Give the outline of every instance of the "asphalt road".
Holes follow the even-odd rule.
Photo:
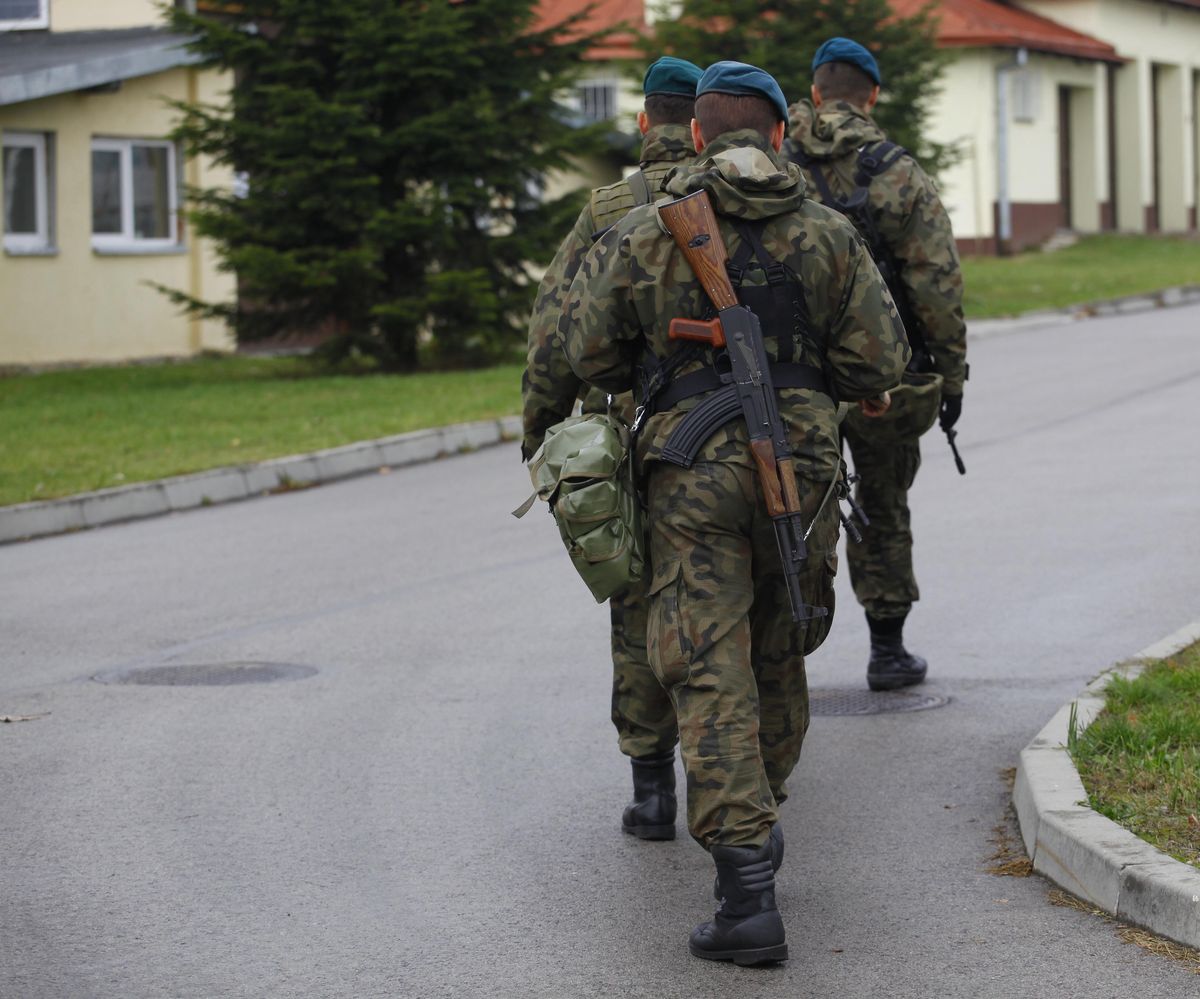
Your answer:
[[[752,971],[698,961],[686,954],[687,931],[711,912],[709,858],[685,836],[669,844],[636,843],[617,829],[629,775],[608,720],[607,621],[572,571],[544,512],[518,522],[507,514],[528,492],[515,445],[341,484],[0,549],[0,714],[46,716],[0,727],[0,997],[314,996],[1175,997],[1200,995],[1200,977],[1122,941],[1106,921],[1048,903],[1046,882],[985,873],[1009,794],[1001,774],[1039,727],[1095,673],[1200,615],[1200,439],[1195,404],[1200,384],[1200,309],[1193,307],[1000,336],[976,342],[960,438],[970,474],[960,479],[939,436],[931,434],[913,500],[923,598],[910,620],[909,643],[931,660],[928,692],[950,697],[947,707],[904,715],[815,719],[783,813],[789,848],[779,892],[793,958],[782,967]],[[238,662],[303,663],[319,672],[296,682],[206,687],[96,683],[93,674],[146,666]],[[860,686],[865,676],[866,628],[843,580],[838,623],[809,666],[812,686]]]

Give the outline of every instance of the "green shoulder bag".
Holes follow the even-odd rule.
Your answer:
[[[642,578],[645,570],[645,543],[642,511],[634,481],[630,431],[620,420],[602,412],[571,417],[551,427],[528,466],[535,493],[514,515],[523,516],[538,498],[548,503],[569,556],[598,603]]]

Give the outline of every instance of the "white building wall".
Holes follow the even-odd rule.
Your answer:
[[[995,68],[1001,59],[992,50],[961,50],[947,67],[940,84],[941,90],[933,106],[929,124],[930,139],[958,148],[960,160],[939,177],[942,200],[950,216],[956,239],[978,241],[975,251],[982,252],[985,248],[982,242],[994,236],[993,204],[996,198],[995,91]]]
[[[1154,204],[1154,186],[1151,107],[1153,65],[1168,67],[1160,77],[1159,181],[1161,224],[1164,228],[1181,228],[1193,223],[1197,199],[1197,129],[1193,109],[1196,99],[1195,75],[1200,69],[1200,12],[1158,0],[1020,0],[1020,6],[1107,42],[1131,62],[1117,71],[1118,224],[1121,229],[1139,231],[1145,228],[1147,209]]]

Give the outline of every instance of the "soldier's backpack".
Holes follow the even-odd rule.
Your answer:
[[[634,484],[630,431],[621,420],[602,412],[571,417],[549,428],[544,441],[527,466],[536,492],[513,515],[524,516],[536,498],[547,502],[572,562],[598,603],[604,601],[643,576],[645,569],[645,536],[641,505]]]
[[[815,183],[823,204],[845,216],[861,236],[891,293],[904,325],[912,351],[912,359],[902,381],[909,391],[893,394],[893,405],[886,416],[870,421],[875,439],[906,439],[924,434],[936,421],[941,394],[942,377],[937,374],[920,325],[912,309],[895,260],[881,236],[870,208],[869,189],[872,180],[884,173],[909,152],[886,139],[859,147],[854,176],[855,188],[847,195],[834,194],[820,160],[809,155],[794,142],[789,147],[789,157],[805,170]]]

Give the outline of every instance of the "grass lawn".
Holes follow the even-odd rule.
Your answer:
[[[1115,678],[1106,689],[1106,707],[1096,720],[1076,738],[1072,751],[1092,807],[1176,858],[1200,867],[1200,643],[1166,660],[1153,663],[1136,679]]]
[[[521,365],[513,363],[485,370],[399,376],[325,373],[300,358],[205,357],[184,362],[16,374],[0,377],[0,505],[51,498],[118,485],[335,446],[427,427],[519,413]],[[964,258],[968,318],[1006,314],[1154,290],[1175,284],[1200,283],[1200,240],[1102,235],[1053,253],[1034,252],[1012,258]]]
[[[101,488],[324,448],[429,427],[519,413],[521,365],[513,363],[485,370],[407,375],[321,374],[301,358],[204,357],[186,362],[56,371],[0,377],[0,505],[61,496]]]
[[[1084,238],[1075,245],[1049,253],[1035,251],[1010,257],[964,257],[963,262],[965,294],[964,308],[968,319],[1014,315],[1033,310],[1064,307],[1076,304],[1150,292],[1174,285],[1200,284],[1200,240],[1193,238],[1105,235]]]

